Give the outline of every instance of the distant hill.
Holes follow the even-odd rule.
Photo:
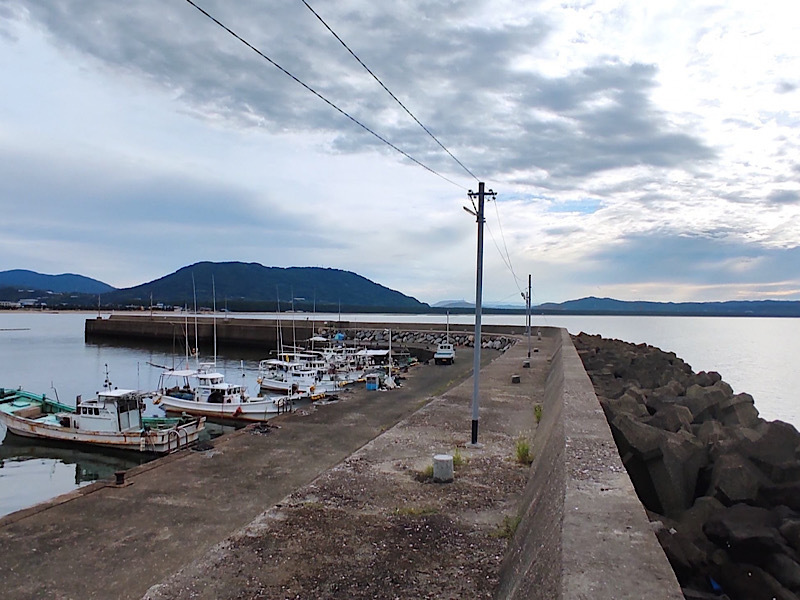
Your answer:
[[[467,309],[474,310],[475,306],[475,302],[469,302],[465,300],[446,300],[435,303],[432,307],[439,309]],[[482,308],[497,310],[508,310],[512,311],[525,310],[525,304],[488,302],[484,301],[482,304]]]
[[[411,297],[371,281],[354,273],[336,269],[309,267],[267,267],[257,263],[227,262],[223,263],[202,262],[182,268],[167,276],[135,287],[113,291],[103,297],[103,303],[149,305],[151,297],[153,302],[166,305],[193,306],[195,291],[198,306],[211,307],[215,296],[217,308],[228,308],[232,310],[273,310],[279,301],[282,310],[293,309],[307,311],[336,311],[341,304],[342,310],[363,309],[388,309],[414,312],[427,310],[429,306]]]
[[[691,316],[755,316],[800,317],[800,301],[777,301],[773,300],[751,301],[703,302],[666,303],[641,301],[623,301],[607,298],[588,297],[559,303],[547,303],[536,306],[533,310],[538,313],[587,314],[670,315]]]
[[[47,291],[57,293],[99,294],[114,290],[115,288],[105,283],[81,275],[73,274],[47,275],[28,270],[17,269],[0,272],[0,288],[16,288],[28,290]]]
[[[432,307],[437,308],[443,308],[447,309],[452,308],[469,308],[474,309],[475,304],[461,299],[463,300],[446,300],[438,302],[432,305]]]

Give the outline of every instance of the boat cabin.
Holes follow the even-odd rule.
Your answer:
[[[60,413],[56,416],[62,426],[80,430],[98,432],[118,432],[132,430],[137,431],[142,428],[141,409],[142,396],[134,390],[115,389],[102,391],[94,399],[82,400],[78,397],[75,413]]]

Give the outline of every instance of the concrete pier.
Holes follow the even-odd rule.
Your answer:
[[[481,375],[480,448],[470,448],[471,351],[460,348],[454,366],[422,365],[411,372],[403,388],[385,393],[352,392],[336,403],[273,420],[276,427],[243,430],[218,441],[214,449],[204,452],[185,451],[128,472],[125,486],[99,484],[72,497],[0,519],[0,551],[4,598],[295,598],[417,598],[678,599],[683,597],[622,466],[592,387],[565,330],[545,329],[529,368],[521,369],[527,349],[520,343],[504,353],[487,352]],[[435,453],[459,456],[453,483],[440,485],[426,479],[425,470]],[[515,460],[518,441],[531,440],[534,460],[530,467]],[[534,406],[543,405],[541,423],[536,423]],[[519,374],[520,383],[511,385],[511,374]]]
[[[198,316],[185,316],[174,314],[123,313],[85,320],[85,335],[87,339],[120,339],[152,341],[175,344],[182,348],[188,335],[190,345],[194,342],[196,328],[198,342],[209,345],[214,338],[215,328],[218,343],[223,346],[238,347],[246,346],[270,349],[276,348],[280,327],[284,343],[294,338],[298,341],[307,340],[321,331],[351,333],[357,330],[385,330],[390,327],[395,334],[402,331],[445,331],[444,323],[395,323],[332,321],[319,320],[306,313],[297,314],[295,319],[245,318]],[[498,333],[508,335],[521,335],[525,328],[520,326],[483,326],[484,333]],[[453,325],[448,326],[451,333],[461,332],[472,333],[472,325]]]

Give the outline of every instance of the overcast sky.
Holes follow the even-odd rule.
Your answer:
[[[299,0],[197,0],[198,4],[287,70],[387,140],[444,177],[433,175],[376,139],[260,57],[183,0],[0,0],[0,270],[23,268],[53,274],[76,272],[122,288],[146,282],[198,261],[253,261],[269,266],[320,266],[349,270],[430,303],[446,299],[474,300],[476,223],[462,208],[478,181],[454,161],[386,93]],[[795,1],[633,1],[309,0],[309,4],[431,132],[498,197],[486,207],[485,302],[517,302],[532,273],[535,304],[590,296],[669,301],[800,298],[800,9]]]

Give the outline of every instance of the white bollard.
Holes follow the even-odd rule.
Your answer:
[[[452,482],[454,477],[453,457],[448,454],[438,454],[433,457],[433,478],[434,482]]]

